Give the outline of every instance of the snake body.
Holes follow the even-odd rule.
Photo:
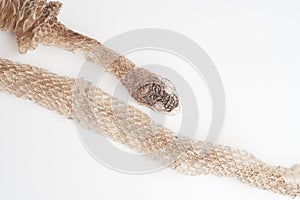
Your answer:
[[[163,112],[170,114],[175,114],[178,112],[179,104],[178,96],[174,87],[170,81],[145,69],[139,68],[131,61],[125,57],[101,44],[96,40],[73,31],[57,20],[57,17],[62,6],[61,2],[47,2],[43,0],[0,0],[0,29],[13,33],[17,38],[19,52],[23,54],[30,50],[36,49],[39,44],[59,47],[71,51],[79,50],[85,52],[89,60],[104,67],[118,79],[127,89],[133,98],[139,103],[156,111]]]
[[[67,117],[75,121],[83,127],[106,136],[139,152],[146,153],[149,158],[153,159],[176,170],[181,173],[189,175],[212,174],[219,176],[234,177],[244,183],[266,190],[281,194],[293,196],[300,196],[300,165],[289,168],[270,166],[259,160],[249,153],[245,151],[221,145],[215,145],[204,153],[200,153],[204,148],[206,144],[200,141],[194,141],[188,138],[181,136],[162,126],[153,122],[150,117],[137,109],[111,96],[92,84],[81,79],[74,79],[57,75],[41,68],[31,66],[12,62],[4,59],[0,59],[0,90],[7,93],[23,98],[31,100],[40,105]]]
[[[300,196],[300,165],[289,168],[268,165],[246,151],[221,145],[215,145],[211,148],[204,148],[207,144],[201,141],[194,141],[188,138],[181,136],[162,126],[153,122],[149,116],[135,108],[111,96],[99,88],[84,80],[60,76],[38,67],[17,63],[4,59],[0,59],[0,91],[33,101],[41,106],[54,111],[76,122],[82,126],[95,132],[102,134],[111,139],[125,145],[139,152],[145,153],[149,157],[181,173],[189,175],[212,174],[219,176],[234,177],[243,182],[255,187],[281,194],[293,196]],[[35,49],[38,44],[43,44],[57,46],[71,51],[78,50],[84,51],[93,62],[103,65],[121,81],[137,101],[151,108],[170,112],[178,106],[178,98],[174,92],[168,93],[166,83],[157,75],[143,69],[138,68],[130,61],[124,57],[105,47],[95,40],[72,31],[57,20],[57,16],[61,7],[60,2],[46,2],[42,0],[0,0],[0,28],[16,35],[20,53]],[[147,84],[136,85],[146,78],[150,80]],[[157,102],[162,105],[157,107]]]

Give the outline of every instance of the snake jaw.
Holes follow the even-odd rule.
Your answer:
[[[173,84],[169,79],[163,78],[162,77],[162,81],[164,84],[163,92],[162,94],[163,98],[161,99],[162,103],[164,106],[164,111],[168,113],[170,115],[175,115],[179,113],[180,109],[180,103],[178,95],[174,85]]]

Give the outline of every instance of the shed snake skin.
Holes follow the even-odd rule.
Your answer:
[[[30,100],[69,119],[73,120],[85,128],[104,135],[111,139],[127,146],[139,152],[146,153],[150,158],[175,170],[186,175],[212,174],[217,176],[234,177],[242,182],[258,188],[294,197],[300,196],[300,165],[296,165],[290,168],[278,166],[271,166],[261,161],[246,151],[221,145],[215,145],[206,152],[202,152],[206,144],[200,141],[194,141],[188,138],[183,137],[160,125],[152,121],[150,117],[137,109],[111,96],[97,87],[82,79],[76,79],[60,76],[38,67],[17,63],[4,59],[0,59],[0,90],[18,97]],[[3,15],[3,8],[8,8],[6,2],[17,2],[15,1],[2,1],[0,10]],[[9,31],[15,28],[3,26],[3,16],[0,24],[3,29]],[[25,1],[37,5],[42,5],[45,1]],[[18,39],[19,44],[22,52],[22,39]],[[29,26],[27,21],[23,26]],[[114,69],[118,71],[119,67]],[[18,32],[14,33],[18,36]]]
[[[169,80],[142,68],[137,67],[132,61],[112,50],[106,47],[96,40],[73,31],[58,21],[57,16],[62,6],[61,2],[47,2],[43,0],[0,0],[0,29],[10,32],[16,36],[20,54],[24,54],[29,50],[33,50],[37,48],[38,44],[42,44],[50,46],[54,46],[71,51],[79,50],[84,52],[87,56],[88,60],[105,67],[107,71],[111,72],[127,89],[133,98],[139,103],[156,111],[173,115],[179,111],[179,98],[173,85]],[[141,83],[143,80],[143,85],[138,85],[135,83]]]
[[[257,159],[251,154],[245,151],[221,145],[215,145],[206,152],[199,154],[204,148],[205,143],[180,136],[168,129],[152,121],[149,116],[138,110],[111,96],[88,82],[81,79],[74,79],[57,75],[40,68],[22,64],[15,63],[4,59],[0,59],[0,90],[18,97],[31,100],[43,107],[50,109],[75,121],[83,127],[98,133],[100,133],[113,140],[125,145],[139,152],[145,153],[151,158],[181,173],[189,175],[212,174],[219,176],[235,177],[242,182],[263,189],[272,191],[278,193],[293,196],[300,196],[300,165],[289,168],[270,166]]]

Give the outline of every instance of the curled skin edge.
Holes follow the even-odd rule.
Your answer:
[[[194,141],[178,135],[166,128],[153,122],[150,117],[138,110],[109,95],[100,89],[81,79],[75,79],[59,76],[44,69],[12,62],[4,59],[0,59],[0,90],[18,97],[31,100],[43,107],[50,109],[75,121],[83,127],[102,134],[107,137],[127,146],[139,152],[147,153],[148,157],[168,166],[173,169],[181,173],[189,175],[211,174],[219,176],[234,177],[242,182],[258,188],[294,197],[300,196],[299,179],[295,176],[299,171],[299,165],[289,168],[270,166],[257,159],[251,154],[245,151],[221,145],[215,145],[207,151],[200,153],[203,148],[206,144],[200,141]],[[295,179],[289,178],[292,173]]]

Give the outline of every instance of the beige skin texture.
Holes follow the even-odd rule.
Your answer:
[[[30,100],[45,108],[52,110],[76,122],[83,127],[100,134],[129,147],[138,152],[143,153],[150,158],[181,173],[192,176],[206,174],[211,174],[224,177],[233,177],[244,183],[264,190],[268,190],[279,194],[288,195],[293,197],[300,196],[300,166],[296,165],[291,168],[287,168],[279,166],[271,166],[265,163],[246,151],[222,145],[216,145],[212,146],[201,141],[196,141],[183,137],[160,125],[153,122],[149,116],[137,109],[111,96],[99,88],[84,80],[60,76],[38,67],[17,63],[4,59],[0,59],[0,91],[22,98]]]
[[[47,2],[43,0],[0,0],[0,29],[11,33],[16,36],[19,52],[23,54],[30,50],[36,49],[39,44],[58,47],[70,51],[80,50],[86,54],[88,60],[105,67],[107,71],[113,74],[125,87],[136,102],[155,111],[173,115],[178,113],[179,109],[179,99],[174,86],[169,80],[151,72],[148,70],[137,67],[132,61],[112,50],[106,47],[96,40],[73,31],[57,20],[57,17],[62,6],[61,2]]]

